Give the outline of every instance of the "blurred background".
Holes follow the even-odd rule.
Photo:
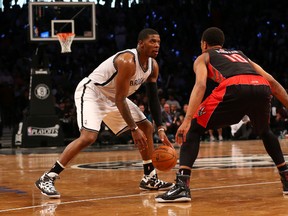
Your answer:
[[[159,96],[162,106],[163,125],[167,127],[169,138],[173,141],[174,135],[184,116],[191,90],[194,84],[193,62],[201,52],[200,43],[202,31],[208,27],[215,26],[220,27],[226,35],[225,47],[242,50],[245,54],[271,74],[287,89],[288,85],[288,50],[288,1],[282,0],[273,1],[265,0],[232,0],[174,0],[170,1],[158,0],[142,0],[137,1],[119,0],[96,0],[96,23],[97,39],[91,42],[72,43],[72,53],[62,55],[60,43],[51,43],[46,48],[46,53],[49,60],[49,68],[51,72],[52,86],[51,90],[55,105],[55,111],[59,118],[64,132],[65,144],[78,135],[73,97],[76,86],[81,79],[89,74],[105,59],[116,52],[124,49],[136,47],[138,32],[145,27],[151,27],[158,31],[161,37],[161,49],[157,58],[160,68],[160,75],[158,80]],[[29,112],[29,86],[32,57],[38,45],[29,41],[28,34],[28,1],[12,0],[0,0],[0,142],[2,147],[13,147],[13,140],[19,124]],[[284,138],[287,130],[287,110],[277,100],[273,99],[271,114],[271,126],[273,130],[280,138]],[[225,128],[221,131],[215,129],[202,139],[208,141],[236,139],[253,139],[257,138],[251,134],[249,124],[244,123],[243,134],[238,137],[231,134],[231,127]],[[120,137],[115,137],[104,124],[97,143],[98,144],[132,143],[130,134],[124,134]],[[130,97],[144,112],[151,119],[145,94],[145,87]],[[212,82],[208,84],[207,94],[217,85]],[[154,142],[158,142],[156,133]]]

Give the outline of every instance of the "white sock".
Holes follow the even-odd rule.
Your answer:
[[[148,160],[143,160],[143,164],[147,164],[152,163],[152,159]]]
[[[47,173],[48,176],[52,178],[56,177],[57,175],[58,177],[58,174],[54,172],[49,172],[51,173]]]

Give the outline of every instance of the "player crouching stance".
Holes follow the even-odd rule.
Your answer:
[[[151,158],[154,147],[153,136],[154,128],[151,122],[147,119],[138,106],[128,99],[142,84],[146,82],[148,96],[150,109],[153,119],[158,129],[158,134],[161,140],[164,145],[172,146],[167,137],[162,127],[160,103],[158,98],[157,83],[159,68],[155,59],[158,54],[160,46],[160,37],[157,31],[148,28],[141,31],[138,36],[138,41],[137,48],[124,50],[117,53],[112,56],[99,65],[90,75],[82,80],[78,85],[75,92],[75,102],[77,110],[77,120],[80,131],[80,137],[70,143],[61,154],[59,159],[49,171],[41,176],[35,183],[41,193],[51,198],[59,198],[61,194],[55,189],[54,182],[69,162],[83,149],[96,141],[102,120],[117,136],[126,130],[131,130],[132,137],[135,144],[138,148],[142,158],[143,162],[144,175],[139,186],[141,190],[167,190],[175,185],[172,183],[166,182],[159,179],[153,166]]]
[[[156,197],[156,202],[174,202],[191,201],[191,196],[189,186],[191,169],[198,155],[201,135],[204,134],[207,129],[218,128],[231,125],[239,122],[245,115],[249,116],[255,133],[259,135],[263,142],[267,152],[277,167],[280,175],[283,186],[283,195],[288,194],[288,170],[280,145],[278,138],[272,132],[269,125],[271,100],[271,94],[275,96],[285,107],[288,107],[288,96],[285,89],[269,74],[258,65],[245,56],[242,51],[225,49],[222,47],[224,43],[224,33],[218,28],[212,27],[205,30],[202,35],[201,44],[202,54],[194,61],[194,71],[196,75],[196,81],[190,96],[188,109],[184,121],[177,131],[176,136],[176,142],[181,145],[180,154],[180,166],[177,174],[176,185],[167,192]],[[219,83],[219,84],[207,98],[202,102],[206,87],[207,77]]]

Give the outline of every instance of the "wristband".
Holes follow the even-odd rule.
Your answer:
[[[134,127],[136,128],[131,129],[131,132],[135,132],[138,128],[138,126]]]
[[[158,132],[163,131],[164,133],[165,129],[164,128],[160,128],[159,127]]]

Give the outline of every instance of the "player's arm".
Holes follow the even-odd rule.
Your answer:
[[[153,61],[153,67],[152,72],[146,81],[146,91],[147,93],[149,106],[151,114],[157,128],[158,134],[160,139],[164,145],[167,145],[172,147],[172,145],[167,137],[165,133],[164,128],[162,125],[161,105],[159,100],[158,93],[157,81],[159,73],[159,67],[157,62],[154,58]]]
[[[136,68],[135,61],[133,54],[129,53],[125,53],[120,55],[119,55],[115,61],[115,64],[118,72],[116,77],[116,86],[115,103],[124,120],[125,120],[128,126],[131,130],[135,129],[137,126],[133,118],[132,117],[130,110],[126,101],[126,99],[128,96],[129,89],[130,83],[129,83],[131,78],[135,73]]]
[[[195,84],[190,95],[190,97],[187,111],[183,122],[179,128],[178,128],[176,136],[176,141],[178,144],[182,144],[182,142],[186,140],[186,135],[190,127],[192,119],[203,99],[206,89],[207,75],[208,73],[206,65],[206,58],[208,58],[208,53],[204,53],[201,55],[195,60],[193,68],[196,76]]]
[[[152,72],[148,78],[147,77],[146,86],[146,91],[147,93],[149,106],[152,117],[158,129],[160,129],[162,126],[161,111],[160,100],[159,102],[158,91],[157,82],[159,71],[159,67],[157,62],[153,58],[153,67]]]
[[[203,99],[206,89],[207,75],[208,73],[206,65],[206,61],[205,58],[207,58],[208,53],[204,53],[197,58],[194,63],[194,67],[193,67],[196,77],[195,84],[193,88],[190,96],[188,108],[186,114],[185,119],[191,120],[197,110]]]
[[[280,83],[271,75],[264,70],[261,66],[254,62],[250,60],[249,60],[252,66],[258,74],[262,75],[269,83],[271,87],[272,93],[284,106],[288,108],[288,96],[286,91]]]
[[[115,65],[118,72],[116,77],[116,86],[115,103],[118,109],[128,126],[131,130],[132,137],[136,146],[137,146],[140,151],[147,149],[147,138],[143,131],[140,128],[138,129],[137,125],[132,117],[129,107],[126,100],[128,96],[129,89],[131,77],[136,73],[136,67],[134,55],[130,53],[125,53],[120,55],[119,55],[115,61]]]

